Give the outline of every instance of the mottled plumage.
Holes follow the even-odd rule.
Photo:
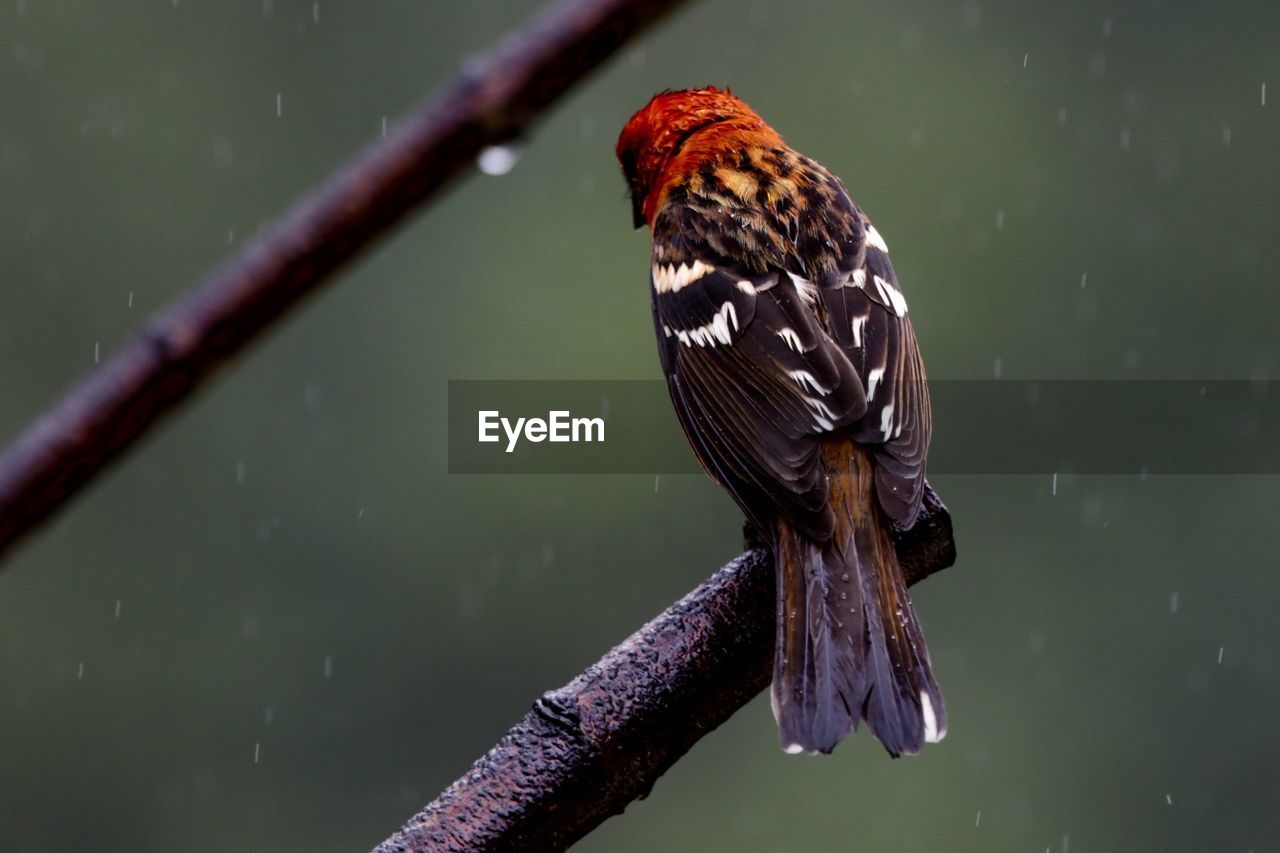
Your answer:
[[[789,749],[828,752],[864,717],[892,755],[913,751],[945,734],[945,712],[888,534],[889,526],[909,527],[919,512],[931,423],[923,363],[884,240],[832,172],[792,149],[747,105],[727,92],[709,89],[662,93],[634,115],[620,136],[617,152],[630,187],[637,226],[648,223],[652,234],[651,293],[660,357],[681,424],[702,465],[772,542],[778,562],[779,620],[773,694],[783,745]]]

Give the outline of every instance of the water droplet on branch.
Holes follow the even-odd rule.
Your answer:
[[[515,149],[510,146],[500,145],[487,147],[480,152],[477,159],[477,165],[482,172],[489,175],[500,176],[508,173],[514,168],[520,156]]]

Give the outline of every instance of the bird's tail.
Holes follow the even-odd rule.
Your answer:
[[[777,641],[771,700],[785,750],[829,753],[863,718],[892,756],[918,752],[924,742],[938,742],[946,733],[946,713],[883,514],[874,495],[874,458],[851,441],[824,444],[824,460],[830,475],[829,502],[835,516],[832,537],[826,543],[815,542],[781,519],[774,532],[778,590]]]

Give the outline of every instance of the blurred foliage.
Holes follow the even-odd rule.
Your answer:
[[[444,466],[448,378],[656,377],[643,234],[633,232],[611,146],[623,121],[659,88],[729,83],[799,147],[840,173],[892,245],[933,377],[1268,378],[1276,363],[1280,121],[1279,6],[1260,3],[1077,3],[914,0],[892,4],[707,0],[670,19],[567,98],[529,140],[513,173],[467,180],[314,299],[13,556],[0,573],[0,849],[357,849],[374,844],[469,766],[544,689],[559,685],[738,551],[738,518],[728,499],[699,477],[449,477]],[[763,699],[705,740],[641,802],[588,838],[582,850],[1262,849],[1280,836],[1280,762],[1275,478],[1062,478],[941,478],[959,532],[960,564],[915,594],[953,721],[949,739],[923,756],[893,763],[864,735],[823,761],[783,756]],[[263,0],[132,4],[7,0],[0,18],[0,433],[11,435],[160,307],[443,81],[468,53],[483,49],[538,6],[530,0],[445,3]]]

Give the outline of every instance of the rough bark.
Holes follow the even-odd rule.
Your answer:
[[[414,851],[561,850],[650,791],[658,778],[698,741],[769,685],[773,653],[775,586],[772,557],[765,548],[751,548],[624,641],[563,688],[546,693],[516,725],[462,777],[375,849],[379,853]],[[926,493],[924,517],[908,532],[894,537],[908,583],[915,583],[955,562],[950,516],[931,488]],[[772,747],[772,738],[761,736],[762,749]]]

